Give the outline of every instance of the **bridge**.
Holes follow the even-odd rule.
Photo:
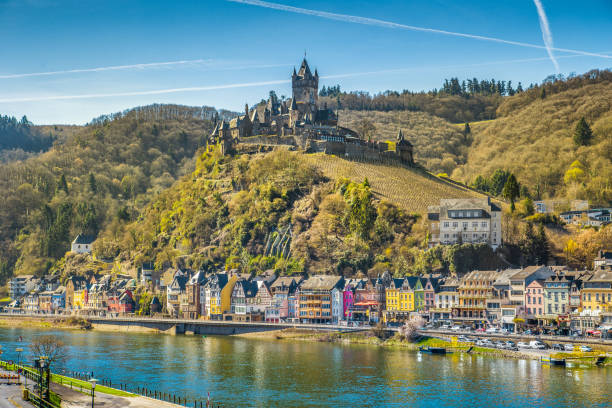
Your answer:
[[[141,329],[147,329],[175,335],[182,334],[215,335],[231,335],[287,329],[322,331],[349,332],[357,332],[370,330],[370,326],[360,326],[356,327],[326,324],[282,323],[225,321],[194,319],[190,319],[125,316],[121,317],[109,317],[70,315],[0,313],[0,317],[22,319],[22,318],[47,319],[53,320],[72,317],[81,317],[91,322],[94,326],[103,329],[105,325],[116,329],[124,328],[128,331],[130,327]]]

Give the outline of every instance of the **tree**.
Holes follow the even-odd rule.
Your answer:
[[[62,174],[58,183],[57,190],[64,190],[67,195],[68,193],[68,188],[66,178],[64,174]]]
[[[515,199],[519,196],[520,192],[520,187],[514,175],[511,173],[503,188],[502,193],[503,197],[511,201],[511,211],[514,212],[515,208]]]
[[[53,363],[62,362],[67,358],[67,350],[64,343],[60,339],[53,335],[43,335],[33,340],[30,346],[30,350],[33,357],[38,357],[43,356],[47,357],[50,367]]]
[[[95,177],[93,173],[89,173],[88,184],[89,182],[89,188],[91,192],[95,194],[97,191],[97,185]]]
[[[463,132],[465,136],[466,136],[471,133],[471,129],[469,124],[467,121],[464,126],[464,130]]]
[[[584,117],[582,117],[577,124],[575,129],[574,136],[574,141],[577,146],[585,146],[589,144],[593,136],[592,131],[590,127],[586,121]]]
[[[550,248],[543,223],[540,223],[538,229],[536,244],[536,248],[535,252],[537,264],[546,265],[550,257]]]
[[[364,118],[358,123],[357,128],[358,131],[362,139],[370,141],[371,139],[372,134],[376,131],[376,128],[374,124],[368,119]]]

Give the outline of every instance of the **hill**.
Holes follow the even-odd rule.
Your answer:
[[[472,183],[478,175],[489,177],[498,169],[508,170],[516,175],[520,183],[526,186],[534,198],[570,198],[587,199],[594,205],[609,205],[612,201],[612,114],[612,73],[604,71],[586,74],[578,78],[542,85],[505,100],[498,109],[498,117],[494,120],[471,124],[473,142],[468,151],[466,163],[455,169],[452,174],[453,178]],[[594,139],[586,146],[578,145],[573,140],[575,127],[583,116],[592,129]],[[565,177],[572,164],[581,168],[579,177]]]
[[[160,192],[172,185],[178,177],[194,170],[194,153],[203,144],[212,127],[212,122],[183,116],[181,107],[156,107],[148,110],[144,107],[86,127],[59,129],[54,128],[50,131],[67,135],[57,139],[55,144],[49,151],[23,161],[11,162],[0,166],[0,190],[5,199],[0,207],[0,282],[13,272],[43,274],[68,251],[71,239],[79,233],[96,233],[110,226],[114,228],[138,217],[140,210]]]
[[[430,175],[424,171],[402,167],[349,161],[338,157],[321,154],[310,154],[304,156],[305,161],[315,166],[328,178],[334,180],[342,177],[359,182],[367,179],[376,198],[391,202],[409,213],[425,213],[428,206],[439,204],[440,198],[457,198],[470,197],[480,195],[473,191],[453,185]]]
[[[152,261],[162,270],[172,265],[197,269],[240,268],[245,272],[257,273],[269,269],[288,274],[306,271],[313,273],[343,273],[348,276],[361,272],[376,273],[384,268],[402,274],[439,268],[447,269],[459,258],[458,251],[475,249],[458,247],[427,254],[423,250],[426,234],[419,212],[443,197],[471,196],[475,193],[457,188],[417,170],[345,161],[337,157],[280,150],[252,155],[222,156],[217,147],[210,147],[199,154],[195,171],[163,192],[143,210],[137,221],[103,231],[93,248],[99,256],[114,258],[135,268],[145,261]],[[486,246],[475,250],[487,255],[473,260],[477,263],[494,258]],[[473,267],[471,259],[464,267]]]
[[[362,110],[356,111],[346,109],[339,112],[339,119],[340,125],[354,129],[360,129],[361,123],[365,120],[371,122],[376,129],[372,132],[372,140],[395,140],[400,129],[404,135],[415,147],[415,158],[417,162],[433,173],[445,173],[449,174],[458,166],[466,163],[470,140],[462,133],[463,129],[456,126],[443,119],[424,112],[398,111],[366,111]]]

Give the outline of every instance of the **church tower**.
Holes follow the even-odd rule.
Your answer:
[[[293,98],[302,112],[308,111],[312,112],[316,110],[318,99],[318,85],[319,77],[317,72],[313,75],[305,58],[304,58],[298,72],[294,70],[292,76],[292,82]],[[305,105],[304,108],[298,105]]]

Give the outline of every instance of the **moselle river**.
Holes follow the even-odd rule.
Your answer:
[[[208,392],[215,403],[228,407],[557,407],[612,407],[612,368],[580,367],[564,368],[544,366],[537,361],[519,360],[457,354],[445,356],[422,355],[415,352],[364,346],[222,337],[176,336],[151,334],[0,328],[0,339],[4,360],[16,358],[15,347],[26,348],[33,337],[51,333],[61,338],[69,348],[69,357],[63,368],[75,371],[93,372],[95,377],[180,395],[189,399],[205,400]]]

